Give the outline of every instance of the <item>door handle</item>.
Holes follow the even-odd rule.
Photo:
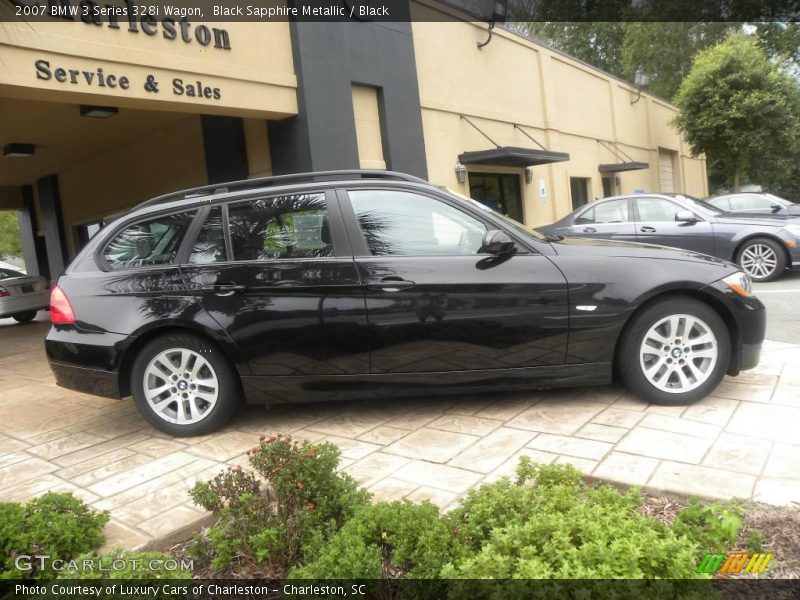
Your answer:
[[[212,285],[209,289],[217,296],[231,296],[238,292],[245,290],[246,286],[232,282],[221,282]]]
[[[582,232],[591,233],[597,232],[597,229],[593,227],[585,227]]]
[[[393,276],[387,276],[377,281],[373,281],[367,285],[367,289],[389,292],[397,292],[402,290],[411,288],[415,286],[415,282],[403,279],[404,278]]]
[[[642,226],[640,229],[641,232],[656,232],[656,228],[651,226]]]

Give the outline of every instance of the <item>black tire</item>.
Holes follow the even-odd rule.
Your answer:
[[[728,368],[731,346],[729,333],[723,320],[715,310],[703,302],[683,296],[670,296],[656,301],[640,310],[628,324],[621,338],[617,354],[617,367],[622,380],[631,391],[649,402],[665,405],[679,405],[691,403],[702,399],[717,387]],[[645,374],[640,355],[645,336],[653,326],[666,317],[683,314],[694,317],[704,323],[717,340],[717,357],[716,362],[705,375],[706,379],[698,386],[683,392],[671,392],[660,389],[649,380]],[[667,356],[667,346],[664,346],[664,359],[674,360],[671,354]],[[677,374],[668,376],[667,380],[676,380]]]
[[[759,237],[748,240],[737,250],[736,263],[746,271],[754,281],[761,282],[767,282],[776,280],[782,276],[786,268],[787,262],[786,252],[780,243],[770,238]],[[774,252],[776,259],[775,269],[766,275],[756,272],[751,268],[745,268],[743,261],[746,250],[760,246],[764,246],[770,249]]]
[[[37,311],[30,311],[26,312],[20,313],[13,315],[13,317],[18,323],[25,324],[30,322],[37,316]]]
[[[139,412],[151,425],[164,432],[173,436],[180,437],[203,435],[217,430],[226,424],[237,410],[242,394],[240,382],[232,366],[217,348],[200,337],[187,333],[170,333],[157,338],[146,344],[138,353],[132,366],[130,388]],[[218,382],[216,403],[199,419],[192,423],[179,424],[171,422],[161,416],[149,403],[145,394],[145,375],[149,365],[160,353],[173,349],[183,349],[202,355]],[[177,411],[177,400],[171,403]],[[192,392],[187,389],[184,397]]]

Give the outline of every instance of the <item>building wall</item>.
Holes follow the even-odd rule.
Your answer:
[[[22,23],[11,21],[0,26],[0,51],[3,67],[0,71],[0,95],[58,102],[113,105],[123,107],[268,118],[279,118],[297,114],[296,81],[293,65],[289,24],[285,22],[256,23],[240,22],[212,23],[192,22],[192,27],[225,30],[230,48],[201,45],[190,33],[188,42],[184,42],[179,26],[175,39],[169,39],[159,24],[153,35],[145,34],[140,24],[136,33],[128,31],[127,18],[116,27],[89,25],[78,19],[71,21]],[[58,68],[92,72],[102,69],[105,75],[126,76],[129,81],[128,89],[98,85],[97,75],[90,84],[81,73],[75,80],[57,81],[54,76],[44,80],[35,65],[39,59],[49,62],[51,72]],[[174,93],[172,81],[180,78],[184,86],[200,81],[202,87],[219,90],[219,96],[201,97]],[[150,75],[158,85],[158,91],[145,85]]]
[[[178,119],[175,124],[133,142],[122,145],[116,150],[65,170],[58,174],[60,196],[69,253],[74,254],[76,241],[73,230],[76,225],[92,222],[128,209],[134,205],[161,194],[207,183],[207,179],[200,116],[188,116]]]
[[[464,22],[443,8],[418,0],[412,4],[412,24],[429,180],[468,195],[468,181],[459,185],[454,171],[459,153],[493,148],[493,144],[461,118],[463,114],[500,146],[537,147],[514,124],[519,126],[549,150],[570,153],[570,161],[533,167],[532,183],[522,183],[525,220],[530,225],[546,224],[571,211],[570,177],[590,178],[590,199],[604,195],[599,164],[629,161],[616,155],[600,141],[620,149],[636,161],[648,162],[649,169],[620,173],[616,193],[631,193],[637,190],[659,191],[658,148],[677,152],[675,189],[701,197],[707,195],[705,158],[692,158],[684,141],[670,123],[678,112],[668,103],[644,93],[635,104],[636,88],[568,57],[509,32],[496,29],[490,45],[478,50],[477,43],[487,40],[487,24]],[[470,171],[523,173],[522,169],[470,167]],[[453,20],[444,23],[429,21],[437,11],[440,22],[449,13]]]

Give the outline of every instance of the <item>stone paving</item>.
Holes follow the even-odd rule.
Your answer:
[[[197,480],[211,477],[227,465],[246,464],[245,453],[263,435],[286,433],[313,441],[327,440],[340,445],[344,468],[380,499],[428,499],[445,509],[472,487],[511,473],[522,455],[544,463],[571,463],[590,476],[681,496],[736,497],[778,504],[800,502],[800,368],[800,346],[767,342],[760,367],[735,378],[727,378],[707,399],[688,407],[651,406],[616,386],[466,397],[436,397],[367,402],[344,402],[244,410],[223,432],[198,438],[172,439],[146,424],[129,401],[114,401],[67,391],[56,386],[41,348],[47,323],[18,326],[0,320],[0,501],[23,501],[47,491],[71,491],[99,509],[111,511],[107,546],[148,547],[162,545],[209,519],[207,514],[192,504],[186,490]]]

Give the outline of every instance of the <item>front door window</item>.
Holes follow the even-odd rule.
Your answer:
[[[520,176],[513,174],[502,174],[469,172],[469,182],[470,196],[474,199],[507,216],[521,223],[524,222],[520,181]]]

